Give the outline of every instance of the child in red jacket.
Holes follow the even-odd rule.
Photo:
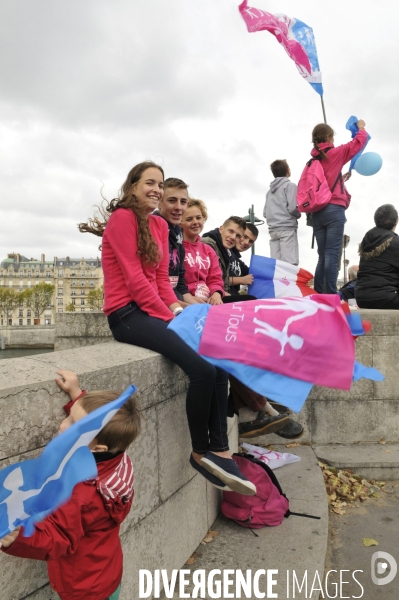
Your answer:
[[[3,551],[10,555],[47,561],[50,584],[63,600],[118,600],[122,576],[122,550],[119,537],[120,524],[129,513],[133,499],[133,465],[125,451],[140,432],[140,417],[136,400],[132,396],[120,409],[89,445],[97,463],[98,477],[75,485],[71,499],[41,522],[35,525],[35,533],[30,537],[24,537],[18,528],[0,540]],[[63,379],[55,379],[60,387],[70,395],[71,401],[64,408],[68,416],[60,425],[60,433],[91,412],[116,399],[120,394],[109,391],[96,391],[87,394],[81,390],[75,373],[62,370],[58,372]]]

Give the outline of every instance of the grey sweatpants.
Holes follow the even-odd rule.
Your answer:
[[[294,265],[299,265],[299,254],[297,234],[297,229],[290,229],[288,230],[269,230],[270,240],[270,257],[287,262]]]

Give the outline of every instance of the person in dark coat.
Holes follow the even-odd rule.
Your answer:
[[[398,212],[392,204],[386,204],[379,207],[374,215],[375,227],[368,231],[359,246],[360,261],[355,294],[357,303],[360,308],[389,309],[399,310],[399,238],[395,231],[398,221]]]

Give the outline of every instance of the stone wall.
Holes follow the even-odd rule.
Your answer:
[[[363,379],[353,384],[350,392],[314,386],[300,414],[293,416],[305,426],[305,432],[300,441],[318,444],[329,444],[361,442],[377,442],[382,438],[395,442],[399,442],[399,388],[397,384],[397,361],[396,353],[399,346],[399,311],[373,310],[359,310],[362,318],[371,322],[372,326],[370,333],[356,339],[356,357],[359,362],[367,366],[374,366],[385,375],[385,382],[374,382]],[[96,343],[96,335],[100,340],[111,339],[105,316],[100,313],[78,314],[61,314],[56,326],[56,347],[74,347],[86,339],[91,343]],[[261,443],[281,443],[282,439],[274,434],[258,438]]]
[[[108,342],[113,340],[105,315],[101,312],[79,313],[72,312],[70,313],[63,313],[57,314],[55,340],[55,351]]]
[[[130,452],[135,468],[136,493],[133,509],[121,528],[124,553],[124,574],[121,600],[132,600],[138,597],[138,572],[140,568],[150,569],[161,568],[167,569],[180,568],[196,548],[215,519],[219,509],[220,494],[189,466],[190,442],[185,413],[185,394],[187,379],[180,369],[156,353],[112,341],[108,343],[88,346],[25,358],[2,360],[0,366],[0,467],[36,456],[40,450],[56,433],[63,414],[62,407],[67,398],[54,381],[58,369],[63,368],[77,372],[82,387],[86,389],[124,389],[132,382],[139,388],[143,419],[143,432],[134,443]],[[46,568],[43,563],[10,557],[0,553],[0,600],[11,600],[27,598],[37,600],[53,600],[57,598],[47,583]],[[235,420],[229,422],[232,449],[237,447]]]
[[[5,340],[6,348],[50,348],[54,347],[55,333],[55,325],[36,325],[34,326],[12,326],[2,327],[0,330],[0,338],[4,336]]]

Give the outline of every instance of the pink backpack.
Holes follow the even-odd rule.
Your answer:
[[[245,496],[236,492],[223,492],[223,498],[221,509],[224,516],[233,520],[240,525],[252,529],[262,528],[266,526],[277,526],[290,514],[289,507],[289,501],[283,493],[276,477],[271,469],[265,464],[249,454],[234,454],[232,457],[245,477],[256,485],[257,491],[255,496]]]
[[[233,459],[237,464],[243,474],[256,485],[257,491],[254,496],[245,496],[236,492],[223,492],[223,500],[221,506],[221,511],[224,516],[235,521],[239,525],[253,530],[267,526],[276,526],[282,523],[283,519],[293,515],[316,519],[320,519],[320,517],[303,513],[297,513],[289,510],[289,501],[283,492],[277,479],[270,467],[250,454],[233,454]]]
[[[341,192],[344,193],[345,188],[343,183],[342,174],[339,174],[331,190],[325,176],[323,168],[321,164],[321,155],[308,161],[303,171],[298,184],[297,194],[296,198],[299,211],[306,213],[313,213],[318,211],[325,207],[330,201],[334,190],[339,180],[341,184]],[[329,148],[324,151],[328,152]]]

